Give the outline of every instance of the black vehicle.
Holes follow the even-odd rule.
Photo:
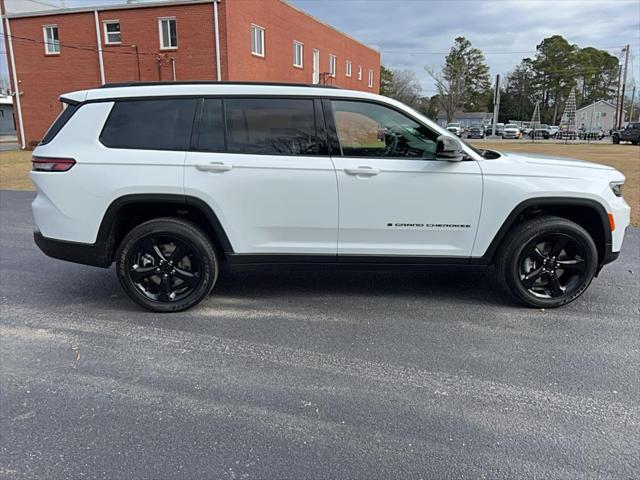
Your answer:
[[[631,122],[622,130],[617,131],[612,134],[612,140],[614,144],[618,144],[622,141],[627,141],[632,143],[636,145],[640,143],[640,122]]]
[[[468,129],[467,134],[467,138],[472,138],[481,139],[485,137],[485,133],[483,127],[481,126],[472,126]]]

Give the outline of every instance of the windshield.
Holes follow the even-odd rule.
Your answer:
[[[504,127],[507,128],[518,128],[517,125],[513,124],[508,124]]]
[[[446,126],[449,127],[458,127],[461,125],[458,123],[450,123]]]

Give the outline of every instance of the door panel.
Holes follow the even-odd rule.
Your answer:
[[[336,175],[330,156],[321,154],[321,143],[317,137],[318,108],[312,99],[290,99],[269,97],[244,98],[238,97],[224,100],[212,98],[204,100],[195,142],[197,151],[187,152],[185,171],[185,193],[204,199],[212,208],[226,232],[236,254],[336,254],[337,247],[338,201]]]
[[[295,157],[198,152],[189,152],[186,159],[185,176],[185,194],[201,198],[209,204],[218,217],[236,253],[336,254],[337,226],[337,194],[336,177],[330,157]]]
[[[339,154],[333,157],[337,173],[339,197],[339,222],[338,255],[377,255],[470,257],[480,214],[482,196],[482,178],[480,168],[475,161],[446,162],[435,158],[438,134],[400,110],[377,102],[349,100],[334,100],[324,105],[332,111],[327,120],[336,129]]]
[[[436,161],[334,157],[338,177],[339,193],[339,229],[338,254],[352,255],[461,256],[470,256],[480,213],[482,193],[482,182],[480,168],[475,161],[453,162]],[[379,171],[374,176],[349,173],[349,169],[361,169],[364,167]]]

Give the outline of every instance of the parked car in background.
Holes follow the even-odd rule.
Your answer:
[[[612,134],[612,141],[614,144],[618,144],[622,141],[627,141],[633,144],[638,145],[640,142],[640,122],[631,122],[622,130],[617,131]]]
[[[570,130],[569,128],[565,126],[561,126],[560,129],[556,133],[554,138],[562,140],[574,140],[578,138],[578,132],[574,130]]]
[[[470,138],[481,139],[485,137],[484,127],[476,125],[468,128],[467,133],[467,138]]]
[[[539,138],[548,139],[552,137],[552,133],[551,129],[549,125],[543,124],[539,124],[535,126],[532,126],[532,130],[529,132],[529,136],[533,138]]]
[[[502,123],[496,123],[496,130],[495,134],[499,136],[500,136],[503,134],[504,126],[506,124]]]
[[[520,130],[516,124],[506,124],[503,129],[502,134],[502,138],[505,139],[516,139],[520,137]]]
[[[584,140],[602,140],[605,135],[604,131],[601,128],[595,127],[590,129],[586,128],[580,128],[578,131],[578,138]]]
[[[559,126],[550,126],[549,128],[551,136],[551,137],[555,137],[558,132],[560,128]]]
[[[448,123],[446,127],[446,129],[452,133],[453,133],[459,137],[461,137],[463,132],[463,129],[460,123]]]

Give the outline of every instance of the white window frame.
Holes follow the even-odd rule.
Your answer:
[[[60,55],[61,47],[59,37],[60,31],[59,33],[59,28],[57,24],[51,24],[47,25],[43,25],[42,27],[44,43],[45,51],[45,55]],[[50,43],[47,37],[47,30],[55,28],[58,33],[58,38],[57,43]],[[50,50],[50,48],[56,48],[57,45],[57,50]]]
[[[303,68],[304,64],[303,55],[304,57],[304,44],[301,42],[293,40],[293,66],[297,68]],[[299,48],[299,63],[296,63],[297,52]]]
[[[373,88],[374,80],[374,73],[373,69],[369,69],[368,72],[368,88]]]
[[[351,77],[352,75],[352,63],[350,60],[346,60],[345,69],[345,76],[347,77]]]
[[[329,54],[329,76],[333,78],[337,77],[336,76],[337,68],[337,59],[336,55],[332,54]]]
[[[160,50],[177,50],[179,42],[178,41],[177,26],[177,22],[176,17],[158,17],[158,28],[159,34]],[[176,45],[165,45],[164,43],[163,32],[162,28],[163,22],[169,22],[171,21],[175,21],[176,39]],[[168,30],[168,41],[171,42],[170,27]]]
[[[107,29],[107,25],[120,24],[120,20],[114,19],[116,20],[107,20],[103,21],[104,43],[106,45],[116,45],[121,44],[121,31],[117,32],[119,36],[120,36],[120,40],[115,42],[109,40],[109,34],[115,34],[116,32],[108,32]]]
[[[265,57],[265,28],[253,23],[251,25],[251,55],[263,58]],[[257,51],[258,43],[260,43],[261,51]],[[256,48],[254,51],[254,39]]]
[[[358,68],[358,74],[357,79],[360,81],[362,81],[362,78],[363,70],[361,65],[359,65]]]

